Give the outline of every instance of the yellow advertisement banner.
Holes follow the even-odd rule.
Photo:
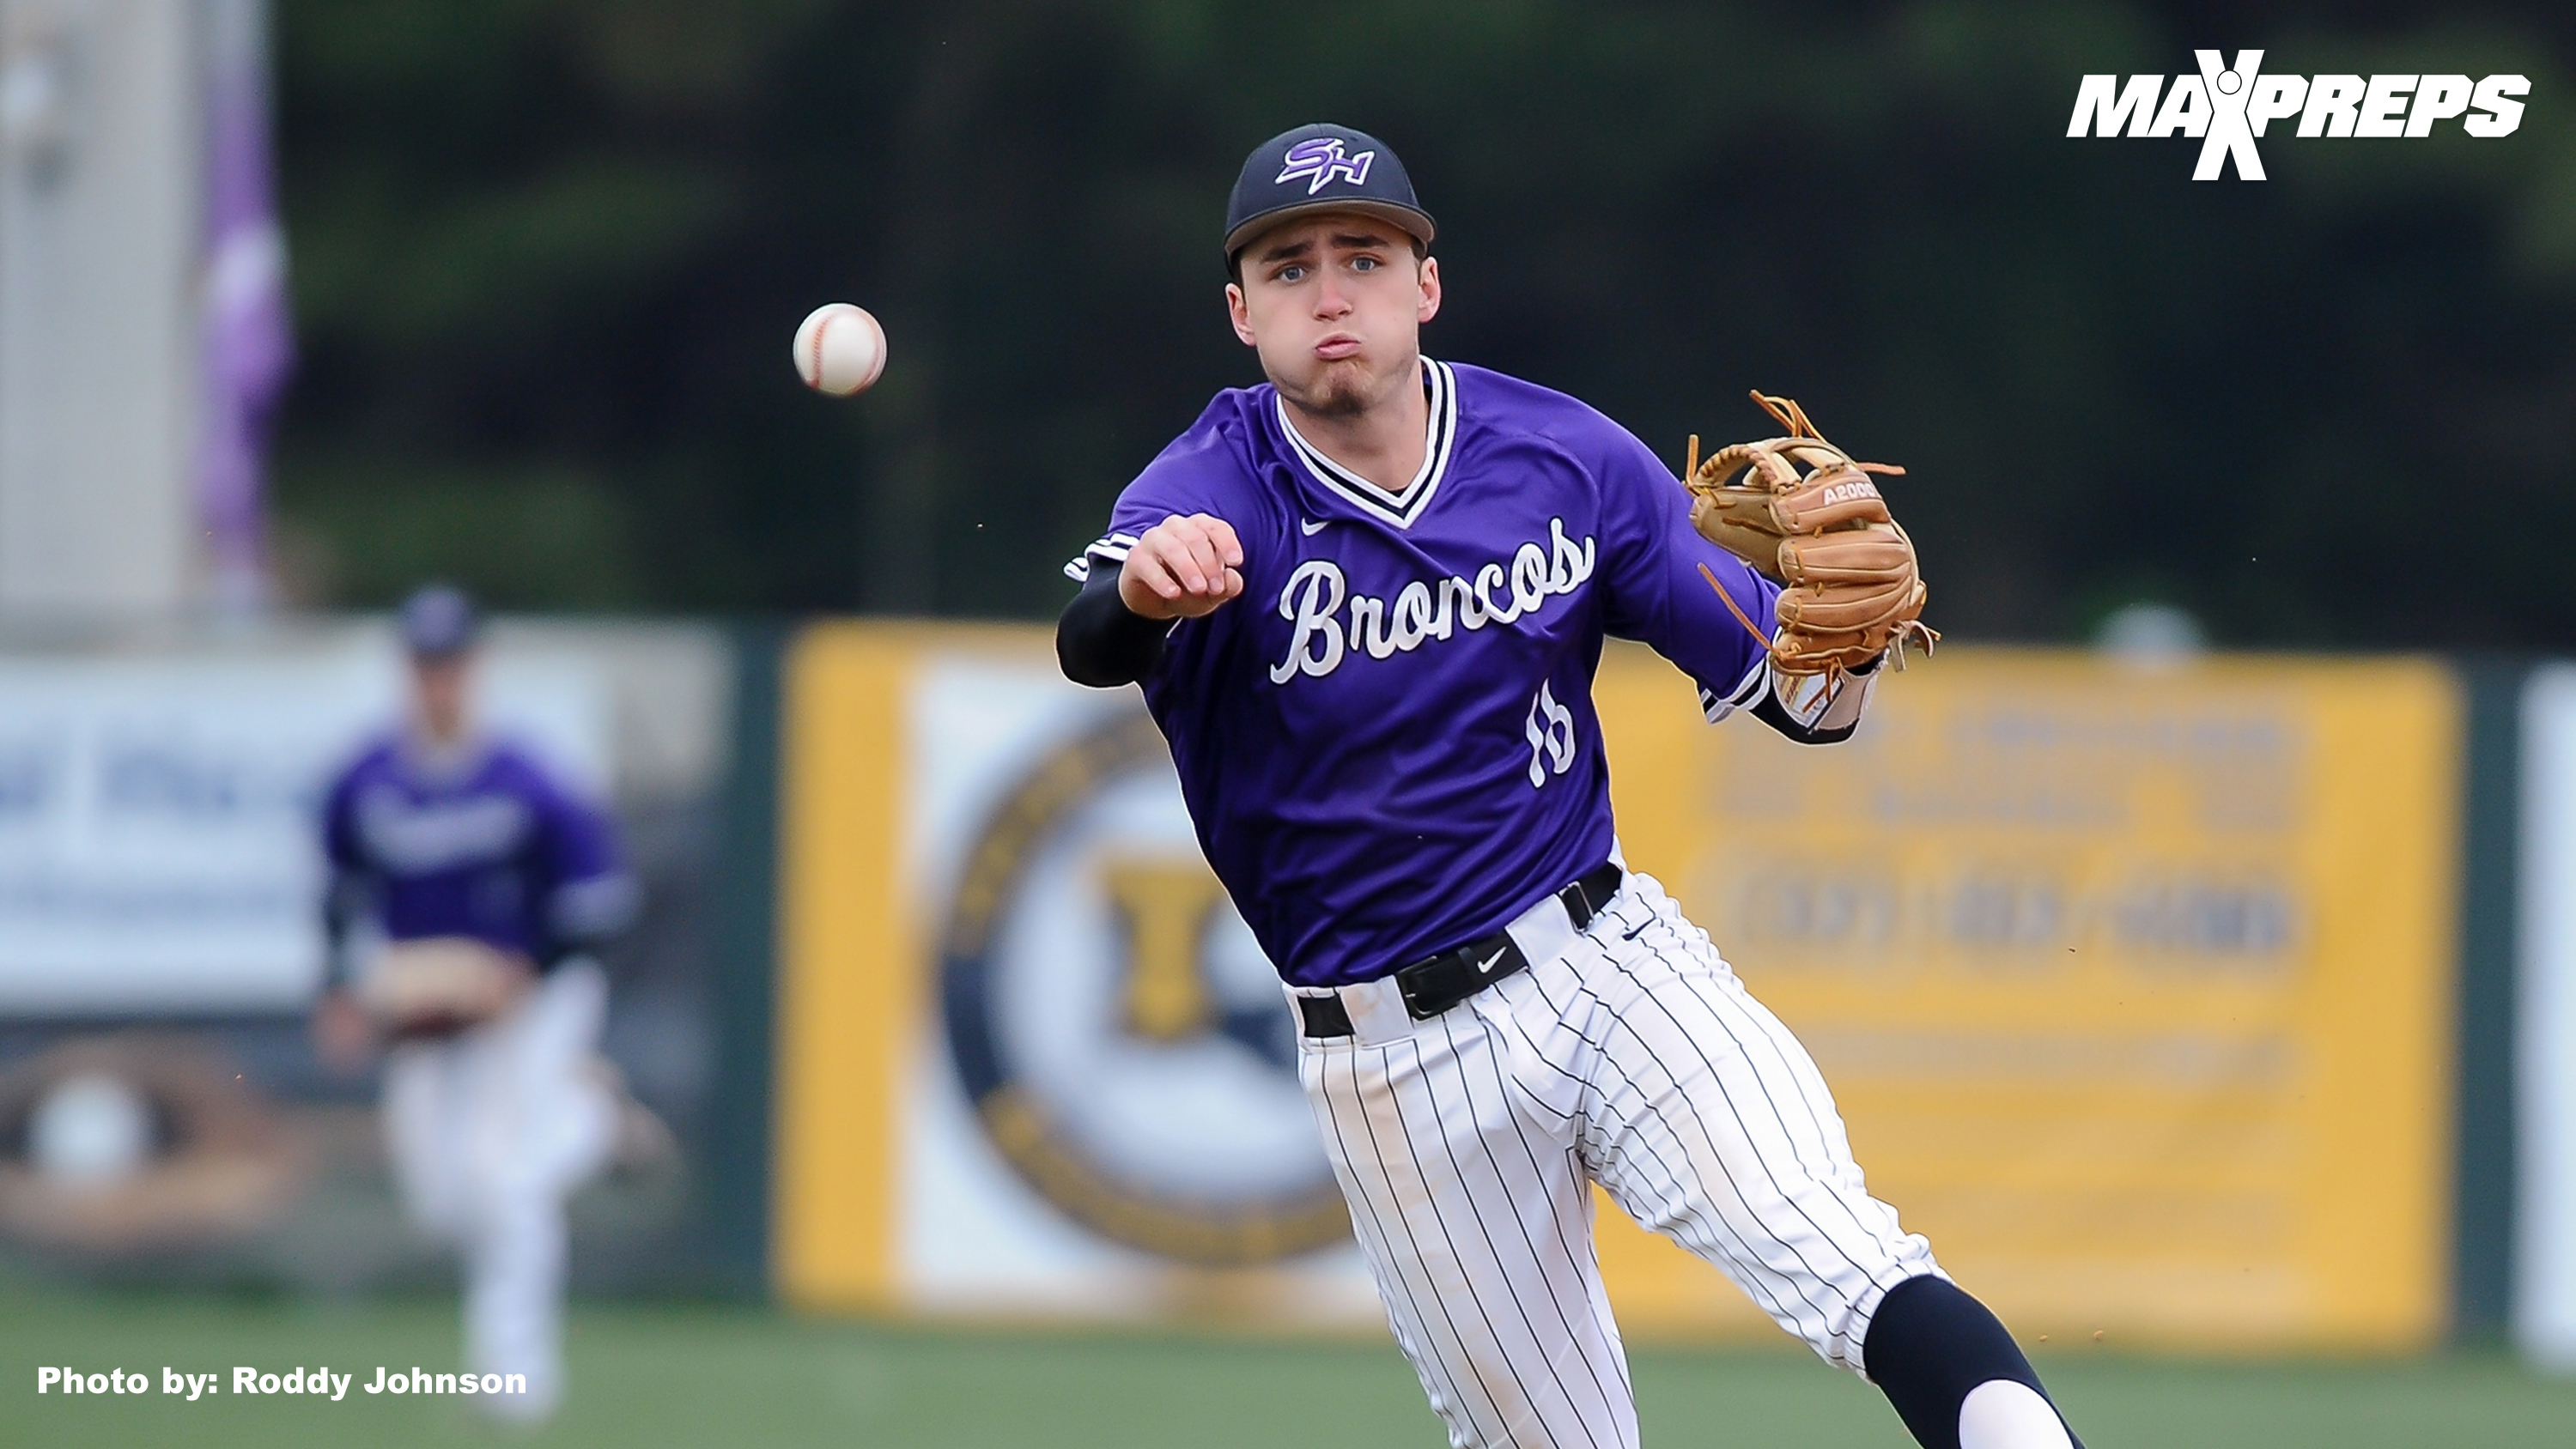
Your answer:
[[[2149,672],[2080,655],[1958,648],[1881,685],[1860,735],[1840,747],[1797,748],[1749,719],[1705,727],[1686,680],[1644,651],[1613,647],[1597,686],[1627,859],[1659,877],[1824,1067],[1874,1190],[2020,1332],[2195,1347],[2406,1348],[2438,1333],[2444,1310],[2459,705],[2451,676],[2426,662],[2226,659]],[[1038,632],[831,625],[807,632],[792,656],[784,714],[774,1269],[784,1297],[814,1307],[1152,1315],[1248,1270],[1157,1259],[1107,1235],[994,1134],[991,1043],[1072,1122],[1113,1105],[1121,1073],[1207,1060],[1212,1076],[1156,1088],[1230,1124],[1211,1145],[1273,1143],[1237,1166],[1251,1193],[1301,1190],[1284,1131],[1310,1129],[1251,1020],[1277,1016],[1264,967],[1241,960],[1230,917],[1191,907],[1188,952],[1152,930],[1128,856],[1188,838],[1167,769],[1096,770],[995,901],[998,955],[941,949],[1013,802],[1070,757],[1138,726],[1131,701],[1063,684]],[[1599,1254],[1624,1323],[1637,1333],[1775,1333],[1719,1273],[1602,1205]],[[1259,1270],[1276,1321],[1370,1321],[1346,1242]],[[1055,1023],[1128,1018],[1010,1008],[1025,990],[1094,994],[1119,980],[1192,989],[1130,996],[1130,1012],[1180,1003],[1194,1032],[1145,1024],[1055,1040]],[[1095,1064],[1060,1081],[1031,1073],[1066,1052]]]
[[[836,623],[807,630],[788,657],[783,718],[772,1273],[781,1298],[801,1308],[1014,1320],[1219,1321],[1345,1329],[1384,1322],[1296,1074],[1297,1040],[1273,971],[1200,855],[1167,749],[1133,691],[1088,690],[1064,681],[1042,630]]]
[[[2406,1347],[2431,1339],[2444,1320],[2459,704],[2451,675],[2428,662],[2229,659],[2150,669],[2077,654],[1958,649],[1881,684],[1859,736],[1835,748],[1799,748],[1749,720],[1704,727],[1685,681],[1643,650],[1612,649],[1598,688],[1626,856],[1664,882],[1759,996],[1805,1040],[1835,1091],[1872,1190],[1931,1240],[1944,1266],[2021,1331],[2193,1346]],[[1640,1329],[1769,1329],[1716,1272],[1603,1206],[1600,1252],[1622,1318]]]
[[[904,712],[918,653],[907,633],[880,627],[838,623],[808,630],[787,660],[782,710],[777,1012],[772,1271],[783,1297],[800,1306],[883,1307],[894,1302],[895,1107],[922,991],[902,846],[907,745]]]

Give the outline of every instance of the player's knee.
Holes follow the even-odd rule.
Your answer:
[[[2035,1372],[2007,1330],[1984,1305],[1943,1278],[1927,1276],[1908,1279],[1884,1296],[1872,1318],[1863,1343],[1863,1370],[1882,1389],[1913,1436],[1928,1449],[2082,1449],[2047,1398]]]

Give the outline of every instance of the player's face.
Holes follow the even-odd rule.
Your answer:
[[[1265,373],[1289,402],[1318,415],[1355,416],[1382,404],[1416,379],[1419,327],[1437,314],[1441,294],[1436,260],[1416,257],[1409,236],[1389,223],[1368,216],[1328,214],[1295,220],[1253,240],[1241,253],[1241,281],[1226,288],[1230,314],[1239,339],[1257,349]]]
[[[461,739],[466,731],[471,662],[469,653],[413,657],[412,666],[415,701],[419,723],[431,741],[445,746]]]

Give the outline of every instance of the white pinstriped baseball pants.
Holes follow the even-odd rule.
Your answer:
[[[505,1418],[540,1420],[554,1409],[562,1387],[562,1319],[568,1252],[565,1199],[605,1162],[614,1143],[617,1103],[590,1068],[606,1009],[607,978],[593,961],[580,957],[558,966],[510,1013],[451,1039],[398,1046],[387,1063],[382,1117],[389,1151],[408,1209],[420,1227],[460,1248],[465,1270],[465,1365],[478,1372],[525,1373],[526,1395],[476,1400],[477,1407]]]
[[[1893,1209],[1869,1195],[1826,1086],[1803,1046],[1747,992],[1708,940],[1650,876],[1636,875],[1580,935],[1551,900],[1510,927],[1533,965],[1434,1019],[1412,1021],[1389,981],[1339,990],[1356,1034],[1303,1044],[1300,1073],[1396,1336],[1458,1449],[1631,1449],[1639,1442],[1623,1348],[1602,1286],[1591,1235],[1594,1180],[1631,1216],[1720,1268],[1783,1326],[1831,1362],[1858,1371],[1869,1318],[1886,1291],[1909,1277],[1940,1273],[1924,1238],[1903,1231]]]

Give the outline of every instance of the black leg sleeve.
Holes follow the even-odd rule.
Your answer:
[[[1172,621],[1149,619],[1131,612],[1121,599],[1118,584],[1120,570],[1095,559],[1088,581],[1060,616],[1056,642],[1060,665],[1065,675],[1074,682],[1097,688],[1140,681],[1160,664]]]
[[[1959,1449],[1960,1408],[1969,1393],[1981,1384],[2000,1379],[2018,1382],[2047,1398],[2038,1376],[2005,1327],[1984,1305],[1946,1280],[1927,1275],[1907,1280],[1886,1294],[1872,1318],[1863,1345],[1863,1364],[1869,1378],[1881,1388],[1914,1438],[1927,1449]],[[2068,1441],[2083,1449],[2069,1428]]]

